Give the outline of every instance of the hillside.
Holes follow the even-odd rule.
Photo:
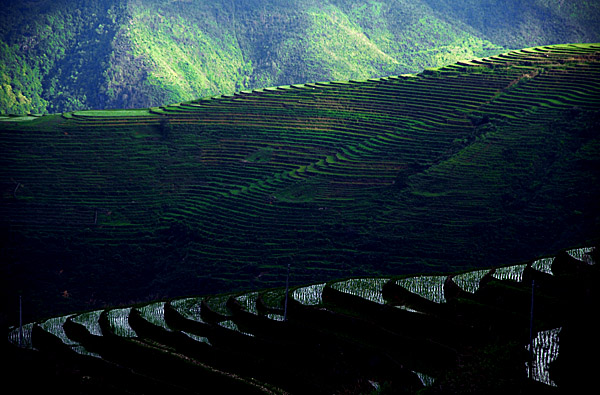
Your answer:
[[[346,277],[457,271],[523,261],[598,240],[600,226],[599,129],[600,47],[596,44],[538,47],[455,64],[414,75],[355,81],[304,84],[250,91],[150,109],[69,112],[61,115],[6,117],[0,123],[0,158],[2,266],[4,312],[14,312],[15,295],[24,295],[26,319],[141,300],[282,286],[290,263],[292,285]]]
[[[277,0],[213,1],[101,0],[84,1],[56,0],[26,1],[8,0],[0,10],[0,114],[53,113],[85,109],[136,108],[164,105],[219,94],[231,94],[240,90],[318,81],[360,79],[419,72],[424,68],[441,66],[465,59],[494,55],[511,49],[568,42],[598,42],[600,11],[597,3],[572,0],[500,1],[392,0],[370,1],[330,0]]]
[[[506,394],[534,394],[584,393],[595,385],[595,367],[583,355],[596,355],[600,350],[590,312],[598,310],[598,247],[562,251],[554,256],[485,270],[431,275],[342,279],[297,287],[256,290],[249,292],[196,296],[88,311],[49,318],[10,328],[8,336],[10,382],[26,392],[155,394],[169,393],[274,394]],[[37,380],[26,380],[34,374]]]

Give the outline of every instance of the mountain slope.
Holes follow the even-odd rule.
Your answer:
[[[358,81],[305,84],[251,91],[152,109],[76,112],[50,116],[5,118],[1,123],[1,210],[7,295],[22,292],[32,295],[30,312],[79,308],[163,295],[172,296],[281,285],[288,264],[292,265],[294,283],[306,283],[353,275],[396,274],[484,267],[508,260],[521,261],[598,238],[599,168],[598,92],[599,53],[597,44],[539,47],[453,65],[411,76]]]
[[[509,7],[503,2],[487,2],[483,11],[470,2],[388,0],[359,2],[346,0],[226,1],[203,2],[181,1],[45,1],[10,1],[0,12],[0,39],[3,43],[1,113],[55,113],[80,109],[133,108],[162,105],[247,89],[314,81],[361,79],[418,72],[424,68],[440,66],[460,60],[492,55],[513,48],[569,42],[596,42],[600,38],[596,21],[600,12],[595,4],[576,2],[520,2]]]
[[[468,0],[464,1],[446,0],[424,0],[435,12],[443,20],[461,21],[476,31],[478,36],[483,37],[499,45],[510,48],[548,44],[553,43],[554,38],[562,37],[562,42],[583,42],[598,41],[594,38],[600,31],[600,27],[597,22],[597,16],[600,11],[600,5],[596,2],[574,2],[555,0],[522,1],[516,0]]]

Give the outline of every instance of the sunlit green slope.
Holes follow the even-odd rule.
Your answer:
[[[352,275],[403,273],[481,267],[543,255],[598,237],[600,184],[598,180],[599,140],[598,124],[600,48],[596,43],[532,48],[484,59],[462,62],[416,75],[357,81],[303,84],[251,91],[149,109],[106,111],[78,111],[52,116],[3,118],[0,131],[2,203],[3,277],[8,279],[7,292],[25,292],[45,308],[56,309],[159,295],[173,295],[281,285],[288,262],[292,267],[294,281],[303,283]]]
[[[166,5],[161,2],[147,1],[130,7],[132,24],[123,35],[123,45],[131,44],[134,55],[144,59],[149,75],[141,83],[159,87],[163,90],[149,101],[135,104],[154,105],[181,101],[217,93],[232,93],[236,90],[311,81],[375,77],[418,71],[425,67],[445,64],[462,59],[498,53],[503,49],[466,31],[464,26],[442,21],[431,15],[431,9],[419,3],[407,2],[387,2],[358,4],[347,2],[276,2],[268,1],[243,3],[203,4],[177,2]]]
[[[600,12],[594,2],[567,1],[501,2],[456,2],[421,0],[352,1],[348,0],[162,1],[152,0],[130,1],[86,1],[48,0],[26,2],[11,0],[0,11],[0,37],[2,48],[0,62],[0,113],[53,113],[80,109],[135,108],[169,104],[205,96],[294,83],[376,77],[418,72],[427,67],[435,67],[465,59],[494,55],[509,49],[568,42],[597,42],[600,38],[597,21]]]

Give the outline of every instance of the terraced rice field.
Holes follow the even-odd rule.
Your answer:
[[[445,301],[443,289],[443,286],[447,276],[416,276],[414,277],[405,278],[395,281],[398,285],[419,296],[435,303],[444,303]]]
[[[72,321],[76,323],[84,326],[88,332],[92,335],[98,336],[102,336],[102,331],[101,327],[99,323],[101,314],[103,310],[95,310],[76,315],[71,318]]]
[[[196,296],[55,317],[24,325],[24,342],[19,342],[19,327],[9,329],[8,340],[12,345],[42,353],[57,353],[66,359],[74,352],[83,357],[79,362],[84,367],[93,360],[95,364],[118,362],[130,370],[131,375],[162,371],[161,379],[187,393],[195,393],[196,381],[186,382],[181,375],[165,376],[171,365],[181,368],[184,360],[188,374],[206,375],[207,383],[219,383],[224,392],[240,390],[244,393],[330,393],[345,387],[365,392],[364,383],[370,383],[373,389],[390,384],[410,392],[430,388],[445,388],[447,377],[467,381],[472,373],[456,370],[457,360],[468,360],[481,349],[498,371],[505,369],[503,363],[520,365],[515,377],[489,378],[493,389],[504,380],[512,380],[517,387],[548,391],[556,387],[555,376],[564,382],[552,364],[560,357],[563,346],[562,325],[570,326],[572,317],[561,309],[560,304],[566,301],[573,310],[590,303],[588,279],[598,280],[597,254],[592,248],[570,250],[544,260],[550,260],[543,272],[531,268],[539,264],[539,258],[524,266],[538,274],[541,287],[537,292],[536,307],[539,311],[533,321],[532,362],[526,357],[530,346],[525,335],[529,330],[528,312],[521,313],[511,304],[517,289],[531,286],[523,276],[495,277],[497,272],[516,273],[524,269],[522,264],[491,268],[484,273],[480,270],[435,276],[353,278],[294,288],[291,293],[287,321],[271,320],[262,314],[270,302],[261,302],[261,298],[280,300],[283,289],[247,292],[234,295]],[[394,308],[394,301],[385,297],[388,284],[404,287],[404,291],[437,304],[438,308],[404,312]],[[462,295],[440,299],[440,278],[451,279],[461,286]],[[506,362],[502,360],[503,350],[491,355],[489,349],[500,338],[500,350],[509,348],[512,358]],[[544,318],[545,308],[550,308],[561,326],[555,327]],[[562,301],[546,299],[547,295],[559,294],[566,290],[569,297]],[[564,346],[570,354],[573,339],[565,337]],[[431,344],[431,338],[446,340]],[[486,298],[490,291],[494,293],[493,300]],[[212,314],[202,311],[208,305]],[[477,310],[462,310],[469,305]],[[482,279],[477,288],[472,285]],[[486,276],[495,279],[483,281]]]
[[[127,307],[129,308],[124,308],[111,310],[106,313],[107,317],[110,327],[110,331],[116,335],[122,337],[133,338],[137,337],[137,334],[130,325],[129,320],[129,315],[131,311],[131,307]]]
[[[291,296],[300,303],[304,305],[311,306],[318,305],[322,303],[322,292],[327,283],[322,283],[320,284],[315,284],[303,287],[299,287],[291,292]]]
[[[9,238],[8,264],[24,268],[10,284],[50,298],[56,306],[67,304],[77,308],[147,298],[152,292],[170,296],[278,287],[284,282],[286,263],[292,262],[293,286],[352,276],[394,275],[487,267],[552,253],[554,235],[563,234],[559,242],[564,248],[594,237],[600,191],[597,172],[598,134],[593,119],[600,106],[600,46],[583,44],[533,48],[484,59],[463,62],[418,74],[360,81],[310,83],[262,89],[148,109],[84,111],[47,116],[9,117],[0,121],[1,172],[0,220]],[[90,272],[95,281],[113,285],[101,291],[85,283]],[[44,280],[66,272],[58,290]],[[517,242],[525,231],[528,244]],[[495,276],[513,276],[499,270]]]
[[[383,299],[382,290],[383,285],[390,279],[386,278],[358,278],[356,279],[351,279],[344,281],[336,282],[330,285],[332,288],[342,292],[357,296],[364,299],[380,304],[384,304],[385,300]]]
[[[548,369],[551,363],[556,360],[560,350],[559,339],[561,327],[540,332],[536,337],[532,343],[534,351],[535,361],[531,364],[532,368],[530,372],[528,362],[527,365],[528,374],[536,380],[551,386],[557,386],[551,379]],[[527,348],[529,351],[529,344]]]

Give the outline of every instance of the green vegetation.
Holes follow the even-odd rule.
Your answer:
[[[41,78],[37,69],[32,69],[29,65],[18,53],[18,49],[16,46],[10,47],[4,42],[0,42],[0,113],[5,114],[25,114],[30,112],[37,113],[45,112],[47,103],[41,96],[42,91]]]
[[[584,42],[597,41],[596,37],[600,31],[600,27],[597,22],[597,16],[600,11],[600,6],[597,2],[587,1],[538,0],[528,1],[498,0],[466,0],[459,3],[451,0],[424,0],[436,13],[442,20],[460,21],[488,40],[504,47],[512,48],[555,43],[553,37],[559,38],[563,42]]]
[[[446,66],[416,75],[356,81],[305,84],[265,89],[147,109],[84,111],[34,117],[5,117],[0,123],[0,214],[6,295],[28,294],[26,312],[30,317],[152,299],[208,293],[234,293],[253,288],[276,288],[285,282],[287,263],[291,264],[292,286],[322,283],[333,278],[404,275],[484,268],[507,261],[523,261],[598,238],[600,184],[597,152],[590,148],[598,145],[598,44],[582,44],[539,47]],[[272,307],[282,295],[265,293],[264,303]],[[277,306],[267,313],[281,314]]]
[[[59,113],[85,109],[138,108],[176,103],[219,94],[230,94],[244,90],[317,81],[363,79],[418,72],[428,67],[438,67],[461,60],[484,57],[517,48],[568,42],[597,42],[600,37],[597,21],[600,16],[600,9],[594,2],[541,0],[508,4],[504,1],[468,2],[455,3],[442,0],[390,0],[372,1],[330,0],[322,2],[308,0],[290,1],[168,1],[148,0],[136,1],[98,0],[86,1],[48,0],[23,2],[11,0],[0,11],[0,114]]]
[[[65,0],[31,2],[9,1],[4,3],[0,13],[0,64],[2,89],[0,113],[54,113],[79,109],[102,108],[107,104],[104,92],[106,67],[115,33],[124,21],[124,7],[112,1],[73,2]]]

